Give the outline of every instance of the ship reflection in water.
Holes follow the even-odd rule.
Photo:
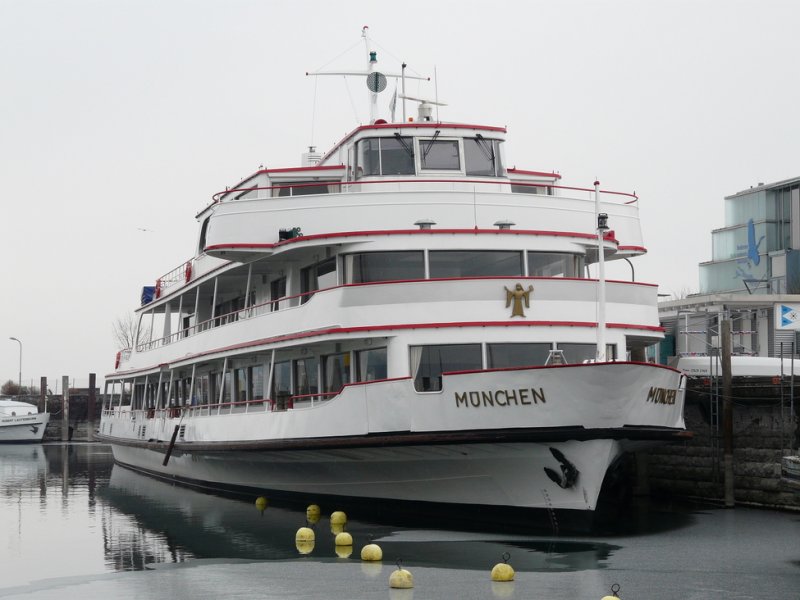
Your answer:
[[[787,597],[780,592],[798,588],[800,558],[795,541],[800,535],[800,519],[795,515],[768,511],[671,508],[645,504],[632,508],[602,536],[574,538],[456,530],[448,520],[421,526],[407,516],[395,520],[387,514],[378,523],[360,519],[358,513],[348,512],[347,530],[355,541],[349,560],[338,558],[328,514],[342,507],[322,505],[322,518],[313,525],[317,539],[309,554],[300,553],[294,541],[297,528],[307,525],[305,505],[287,505],[270,501],[265,511],[258,510],[253,499],[224,497],[170,484],[113,464],[110,448],[97,444],[0,446],[0,564],[4,565],[0,588],[1,598],[97,597],[99,593],[124,596],[133,581],[112,573],[139,570],[135,585],[157,590],[188,567],[194,583],[224,595],[228,588],[269,589],[275,598],[296,593],[292,576],[305,577],[311,564],[317,576],[357,586],[341,594],[319,595],[308,589],[309,597],[374,597],[364,584],[370,574],[375,590],[386,590],[385,582],[398,559],[415,572],[420,585],[432,593],[432,572],[436,581],[488,582],[488,573],[506,552],[517,574],[515,597],[529,597],[526,591],[546,591],[552,598],[601,597],[615,581],[623,585],[621,596],[663,598],[708,585],[716,591],[773,587],[773,597]],[[373,540],[383,548],[383,567],[359,562],[360,548]],[[488,587],[475,597],[501,597]],[[418,597],[448,597],[427,594],[419,589]],[[768,582],[759,573],[771,573]]]
[[[300,555],[295,540],[297,528],[310,525],[315,531],[315,542],[308,557],[324,560],[338,558],[334,541],[337,530],[326,517],[339,506],[321,507],[323,514],[317,523],[308,523],[304,506],[276,506],[271,502],[263,512],[253,502],[204,493],[151,478],[115,464],[111,471],[109,485],[98,493],[115,513],[114,518],[104,521],[107,557],[120,570],[141,568],[151,562],[181,562],[189,558],[211,558],[271,560],[295,559]],[[398,559],[420,565],[451,568],[483,569],[496,563],[505,551],[513,555],[515,568],[525,570],[580,570],[601,568],[602,563],[618,547],[605,543],[531,539],[519,536],[423,530],[416,531],[358,520],[350,514],[345,530],[353,536],[354,557],[358,558],[361,546],[377,540],[383,546],[384,562],[394,564]],[[137,565],[131,563],[132,557],[139,557]]]

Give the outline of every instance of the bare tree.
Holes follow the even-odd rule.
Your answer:
[[[131,349],[137,341],[136,336],[138,324],[138,316],[134,313],[127,313],[126,315],[118,317],[112,325],[112,330],[115,342],[119,350]],[[143,326],[139,334],[138,343],[145,343],[150,341],[151,337],[151,332],[149,328]]]
[[[0,394],[4,395],[15,396],[20,394],[20,390],[19,385],[15,382],[9,379],[4,383],[0,387]]]

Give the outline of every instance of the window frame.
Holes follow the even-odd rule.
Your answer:
[[[435,174],[447,174],[452,175],[454,174],[465,175],[465,165],[463,143],[463,138],[450,136],[442,137],[436,135],[432,136],[415,138],[415,158],[417,171],[420,175],[424,173]],[[459,168],[455,169],[443,168],[429,168],[423,166],[424,155],[423,151],[426,144],[436,142],[456,142],[456,146],[458,150]]]

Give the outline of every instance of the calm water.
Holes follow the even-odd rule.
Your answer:
[[[272,504],[262,513],[248,500],[226,498],[167,484],[114,465],[109,447],[100,445],[54,445],[0,446],[0,598],[54,599],[77,598],[384,598],[510,598],[599,599],[616,583],[620,585],[622,599],[726,598],[800,599],[800,514],[738,508],[734,510],[641,504],[604,536],[566,537],[479,533],[421,527],[362,521],[351,513],[347,528],[355,540],[353,557],[343,559],[336,554],[329,522],[324,518],[315,526],[317,541],[311,555],[300,555],[294,543],[295,530],[306,523],[304,509]],[[389,590],[388,578],[398,558],[415,576],[414,590]],[[492,584],[488,574],[506,551],[518,575],[512,584]],[[371,539],[380,544],[384,552],[383,564],[360,563],[359,548]],[[338,508],[322,506],[324,515]]]

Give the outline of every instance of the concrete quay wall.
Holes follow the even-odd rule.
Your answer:
[[[734,497],[735,503],[789,509],[800,509],[800,494],[781,486],[781,460],[792,448],[797,449],[798,422],[790,417],[789,407],[784,407],[782,416],[780,404],[767,405],[733,405],[733,449]],[[674,496],[723,502],[724,498],[724,469],[723,442],[720,431],[715,432],[709,422],[709,411],[702,401],[688,401],[685,411],[687,430],[694,432],[694,438],[688,441],[655,448],[639,453],[636,458],[638,491],[655,496]]]

